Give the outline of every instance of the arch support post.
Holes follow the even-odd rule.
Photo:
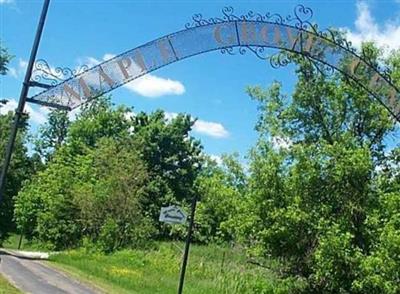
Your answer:
[[[23,115],[24,108],[26,103],[28,93],[31,86],[30,80],[31,78],[33,66],[35,61],[41,37],[42,34],[47,13],[50,2],[50,0],[44,0],[44,2],[36,33],[29,60],[27,69],[22,87],[18,104],[11,127],[10,135],[8,143],[6,148],[4,161],[2,166],[0,178],[0,204],[1,204],[5,191],[5,185],[6,177],[10,163],[13,150],[19,126],[21,122]]]

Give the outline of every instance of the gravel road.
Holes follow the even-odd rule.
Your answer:
[[[40,261],[20,258],[9,255],[0,254],[1,261],[0,264],[0,273],[10,281],[24,293],[39,294],[98,294],[100,293],[72,279],[66,275],[48,266]]]

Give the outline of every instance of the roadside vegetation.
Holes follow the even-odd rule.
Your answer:
[[[42,249],[64,251],[53,257],[54,264],[129,293],[173,293],[176,289],[181,253],[174,245],[185,239],[185,225],[172,226],[158,222],[160,207],[175,204],[189,211],[190,201],[195,195],[199,197],[192,251],[189,264],[186,289],[193,293],[400,293],[400,148],[391,141],[400,130],[384,107],[353,82],[346,80],[338,73],[326,72],[303,58],[290,56],[296,66],[297,81],[292,93],[285,93],[280,82],[275,82],[267,88],[256,86],[247,88],[248,95],[258,105],[257,140],[247,155],[247,165],[243,164],[243,155],[233,154],[223,155],[219,164],[204,153],[201,143],[190,134],[196,119],[184,113],[172,118],[160,110],[150,113],[136,112],[133,108],[113,105],[109,96],[102,97],[84,105],[72,121],[65,111],[51,110],[46,123],[32,136],[28,136],[26,123],[19,135],[6,189],[6,199],[1,205],[0,242],[6,240],[11,233],[22,233],[30,244],[40,244]],[[385,65],[394,82],[400,87],[400,52],[394,52],[387,58],[372,44],[364,44],[362,56],[374,64]],[[4,152],[11,113],[0,115],[0,152]],[[357,70],[360,79],[370,82],[372,73],[361,66]],[[2,65],[5,69],[10,56],[2,52]],[[34,151],[28,154],[27,142],[32,144]]]
[[[118,251],[109,255],[105,255],[98,252],[89,252],[84,249],[69,251],[53,256],[51,260],[57,266],[64,270],[88,281],[101,281],[97,283],[110,294],[131,293],[176,293],[182,254],[183,243],[173,242],[175,243],[156,243],[153,248],[145,250],[135,249]],[[295,287],[301,287],[301,281],[288,280],[284,281],[279,279],[269,267],[276,267],[276,264],[268,262],[268,266],[256,265],[254,261],[248,259],[242,249],[214,245],[202,246],[196,245],[192,247],[185,285],[185,293],[211,294],[218,293],[286,293]]]
[[[44,249],[42,244],[40,242],[33,240],[27,240],[26,238],[22,238],[21,243],[20,249],[22,250],[29,251],[40,251]],[[21,235],[13,233],[11,233],[6,240],[2,243],[2,247],[6,249],[18,250]]]
[[[22,294],[22,292],[17,289],[13,286],[0,274],[0,294]]]

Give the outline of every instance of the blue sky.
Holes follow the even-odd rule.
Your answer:
[[[158,1],[52,0],[39,51],[38,57],[47,60],[51,65],[74,68],[83,64],[93,65],[114,55],[136,47],[164,35],[183,29],[193,14],[199,12],[208,17],[220,16],[223,6],[233,6],[238,14],[251,10],[264,13],[268,11],[285,15],[292,13],[294,7],[301,3],[312,8],[314,12],[313,20],[323,28],[332,26],[344,28],[349,31],[349,37],[357,47],[363,40],[374,40],[381,46],[386,45],[389,49],[400,48],[400,1],[353,1],[347,0],[297,1]],[[171,116],[179,112],[188,113],[199,119],[192,134],[201,140],[207,153],[217,156],[223,153],[240,152],[243,156],[255,142],[257,136],[253,128],[257,118],[256,103],[246,95],[245,88],[249,85],[267,86],[274,80],[282,81],[286,91],[290,92],[295,81],[292,68],[274,69],[250,54],[243,56],[227,56],[216,52],[201,55],[172,64],[155,72],[144,78],[112,92],[113,100],[116,104],[134,106],[136,112],[143,110],[150,111],[160,108],[166,111]],[[22,80],[43,1],[0,0],[0,38],[15,57],[10,65],[9,75],[0,79],[0,98],[11,99],[8,108],[16,107],[14,101],[19,95]],[[47,109],[28,104],[27,109],[31,114],[31,122],[33,131],[46,120]]]

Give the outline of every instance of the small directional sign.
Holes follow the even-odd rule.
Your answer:
[[[162,207],[160,212],[159,221],[171,224],[182,224],[186,222],[187,216],[183,210],[180,207],[176,206],[169,206],[167,207]]]

